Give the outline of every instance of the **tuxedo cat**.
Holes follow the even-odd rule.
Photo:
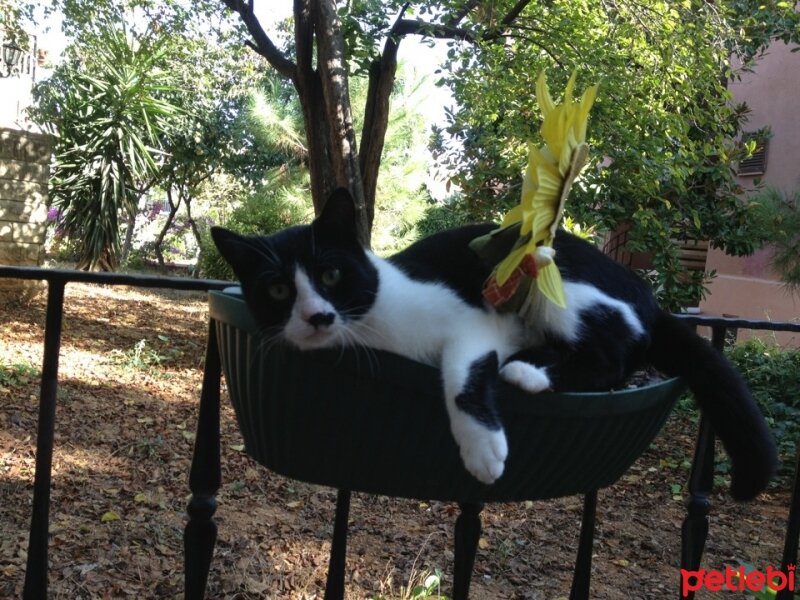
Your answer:
[[[776,450],[765,422],[742,378],[718,352],[675,317],[659,309],[645,282],[586,242],[559,230],[554,245],[568,303],[564,310],[540,296],[539,321],[524,326],[517,314],[499,313],[484,301],[481,290],[494,265],[486,265],[468,246],[472,240],[493,230],[495,225],[472,225],[438,233],[385,260],[363,249],[356,239],[354,205],[349,192],[340,189],[332,194],[320,216],[312,224],[292,227],[266,237],[244,237],[221,228],[211,229],[215,243],[240,280],[246,303],[266,335],[280,338],[302,350],[358,345],[390,351],[440,368],[451,429],[467,471],[488,485],[502,475],[507,452],[506,438],[495,407],[494,384],[498,376],[532,394],[544,391],[604,391],[622,384],[632,371],[649,363],[669,375],[683,375],[732,459],[732,497],[749,500],[765,488],[777,465]]]

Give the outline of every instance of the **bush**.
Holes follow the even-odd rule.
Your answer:
[[[250,196],[239,206],[232,211],[227,219],[223,220],[220,225],[244,235],[268,235],[289,226],[310,221],[314,217],[309,194],[294,196],[285,189],[263,189]],[[198,265],[201,276],[208,278],[227,280],[236,280],[232,270],[220,255],[211,238],[210,232],[207,228],[202,235],[201,247]]]
[[[470,213],[462,200],[458,196],[453,196],[442,202],[432,203],[425,211],[422,217],[416,224],[416,228],[419,239],[427,237],[438,232],[475,222],[474,217]]]
[[[784,193],[774,188],[767,188],[751,198],[751,211],[754,230],[761,231],[761,236],[769,245],[771,253],[771,266],[781,276],[781,280],[793,291],[800,291],[800,232],[800,192]]]
[[[782,349],[775,345],[768,344],[759,339],[753,339],[728,349],[728,356],[746,379],[769,424],[778,445],[782,460],[782,474],[790,474],[793,468],[796,450],[796,440],[800,439],[800,349]]]

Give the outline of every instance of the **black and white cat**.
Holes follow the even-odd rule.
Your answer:
[[[557,234],[554,245],[567,299],[565,310],[542,298],[539,322],[524,327],[518,315],[498,313],[484,301],[481,290],[492,269],[469,248],[469,242],[495,228],[492,224],[467,226],[436,234],[385,260],[361,248],[356,238],[353,199],[345,189],[333,192],[320,216],[310,225],[295,226],[267,237],[245,237],[220,228],[211,229],[215,243],[240,280],[245,300],[261,327],[302,350],[358,345],[390,351],[441,368],[450,427],[467,470],[487,485],[501,477],[507,453],[506,438],[495,407],[493,384],[497,376],[533,394],[550,389],[557,391],[605,391],[623,383],[632,371],[648,363],[669,375],[683,375],[732,459],[732,496],[749,500],[765,488],[778,463],[775,447],[762,416],[742,378],[719,353],[676,318],[659,309],[645,282],[586,242],[562,231]]]

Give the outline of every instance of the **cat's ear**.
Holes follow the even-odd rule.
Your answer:
[[[356,239],[356,215],[355,202],[349,191],[345,188],[337,188],[329,197],[321,213],[313,222],[314,230],[324,231],[348,238]]]
[[[215,226],[210,229],[212,238],[217,248],[224,259],[229,263],[240,280],[247,277],[258,263],[257,259],[258,257],[251,241],[247,238],[224,228]]]

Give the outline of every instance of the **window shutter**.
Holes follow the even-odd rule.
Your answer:
[[[740,161],[737,174],[740,176],[752,176],[765,174],[766,168],[768,140],[762,138],[759,142],[751,157]]]

